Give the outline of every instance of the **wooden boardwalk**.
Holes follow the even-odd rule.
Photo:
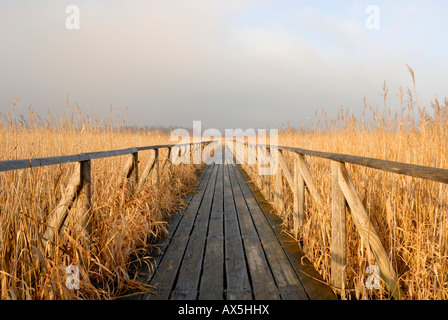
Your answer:
[[[336,298],[331,289],[321,282],[318,273],[311,267],[302,265],[301,260],[303,256],[296,242],[286,234],[281,232],[280,219],[270,212],[272,210],[238,166],[230,164],[215,164],[207,166],[200,178],[201,182],[198,192],[191,196],[188,205],[182,213],[175,216],[170,222],[170,235],[160,242],[161,253],[156,257],[156,270],[145,274],[148,282],[157,288],[155,294],[136,295],[132,299],[217,300],[275,300],[282,299],[297,300],[332,299]]]

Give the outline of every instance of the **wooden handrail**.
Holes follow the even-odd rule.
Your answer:
[[[292,147],[282,146],[275,146],[279,151],[290,151],[298,154],[331,160],[339,162],[348,163],[394,173],[443,183],[448,184],[448,170],[444,169],[418,165],[371,158],[350,155],[316,151]],[[274,146],[260,144],[259,146],[264,147],[269,149]],[[254,145],[249,143],[245,143],[243,144]]]
[[[245,145],[249,148],[259,150],[264,148],[266,152],[273,148],[278,148],[278,169],[275,175],[275,189],[274,208],[279,209],[279,195],[282,191],[278,189],[280,184],[280,174],[283,173],[285,179],[293,194],[293,206],[294,232],[297,236],[298,231],[303,224],[304,215],[303,184],[307,186],[308,191],[316,204],[322,207],[322,200],[303,157],[304,155],[331,160],[332,216],[332,228],[330,250],[332,254],[331,271],[331,281],[333,286],[339,290],[345,290],[346,274],[346,228],[345,213],[347,208],[364,243],[371,249],[380,270],[380,276],[393,297],[398,299],[404,295],[398,281],[398,277],[388,256],[372,224],[364,206],[356,190],[352,180],[346,168],[345,163],[353,164],[412,177],[448,184],[448,170],[444,169],[357,156],[309,150],[299,148],[261,144],[256,144],[234,140],[240,144]],[[283,157],[284,150],[294,153],[294,176],[290,171]],[[250,174],[257,174],[258,171],[246,165]],[[264,186],[259,186],[260,191],[264,192]],[[239,161],[245,165],[244,160],[238,157]],[[256,179],[257,183],[264,180]]]
[[[124,166],[120,173],[120,181],[127,182],[123,185],[127,188],[128,194],[132,194],[139,190],[152,172],[154,178],[158,181],[159,177],[160,171],[170,158],[171,149],[175,147],[185,147],[190,146],[196,153],[203,145],[207,145],[212,141],[204,141],[191,143],[160,145],[130,148],[118,150],[95,152],[63,156],[15,160],[0,161],[0,172],[12,171],[30,168],[72,163],[76,164],[72,175],[55,210],[51,212],[46,229],[42,236],[41,241],[44,250],[52,250],[50,244],[53,243],[60,231],[69,225],[69,209],[76,204],[78,208],[76,217],[72,217],[75,221],[76,234],[82,235],[83,240],[90,246],[90,236],[92,228],[91,224],[92,220],[91,200],[92,195],[91,160],[126,155],[130,155],[128,160]],[[138,152],[149,150],[155,150],[154,154],[150,158],[141,176],[139,178],[138,163]],[[34,255],[34,268],[30,274],[34,274],[39,273],[42,267],[41,260],[37,255]],[[160,154],[159,149],[168,148],[169,152],[167,158],[163,159],[163,165],[159,167]]]
[[[133,154],[142,151],[166,148],[202,144],[210,142],[205,140],[205,142],[201,142],[181,144],[174,144],[139,147],[130,148],[118,150],[105,151],[85,153],[72,155],[40,158],[24,159],[0,161],[0,172],[10,171],[38,167],[86,161],[91,160]]]
[[[158,145],[142,147],[138,147],[116,150],[96,152],[54,157],[0,161],[0,172],[10,171],[62,164],[75,163],[76,166],[60,201],[52,215],[46,230],[42,238],[44,246],[48,242],[53,241],[57,232],[67,224],[67,217],[69,208],[73,206],[76,200],[80,201],[80,211],[78,219],[81,229],[85,231],[87,237],[89,236],[91,229],[90,223],[91,219],[90,215],[91,197],[91,160],[126,155],[130,155],[120,174],[120,179],[129,180],[128,189],[131,194],[142,186],[155,166],[155,164],[160,158],[159,153],[159,149],[190,146],[195,147],[209,144],[209,141],[180,144]],[[138,170],[138,151],[155,150],[155,154],[149,160],[141,177],[139,177]],[[162,168],[168,159],[167,157],[163,162]]]

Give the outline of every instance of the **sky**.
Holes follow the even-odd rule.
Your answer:
[[[448,60],[447,21],[448,1],[435,0],[416,1],[288,0],[121,0],[66,0],[12,1],[0,0],[0,114],[12,112],[14,101],[18,98],[16,113],[27,114],[30,105],[43,119],[50,112],[56,117],[66,110],[66,99],[68,95],[70,112],[77,104],[84,115],[89,111],[98,117],[111,118],[111,107],[127,121],[127,125],[192,127],[194,121],[201,121],[203,128],[231,129],[299,127],[306,126],[317,111],[325,110],[329,117],[336,117],[340,107],[361,115],[364,97],[372,105],[382,105],[382,86],[386,80],[390,95],[388,103],[392,111],[399,110],[399,101],[396,95],[401,88],[413,88],[412,79],[406,65],[414,70],[420,104],[427,105],[436,98],[443,99],[448,96]],[[67,28],[67,20],[74,21],[72,12],[66,13],[66,7],[76,5],[79,9],[79,29]],[[378,11],[367,11],[368,6],[374,6]]]

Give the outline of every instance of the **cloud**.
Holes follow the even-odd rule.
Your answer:
[[[313,115],[316,109],[323,107],[335,115],[341,103],[356,110],[361,108],[364,96],[373,101],[378,100],[380,88],[385,79],[392,85],[391,92],[396,92],[399,86],[411,83],[404,63],[410,64],[417,72],[417,80],[425,83],[423,96],[431,96],[436,89],[441,96],[446,89],[441,72],[434,72],[430,53],[423,47],[405,40],[396,46],[390,45],[400,41],[400,30],[393,24],[387,24],[378,32],[371,32],[364,27],[364,10],[357,16],[329,12],[321,6],[291,6],[294,10],[272,12],[266,9],[280,4],[272,1],[229,0],[209,1],[202,0],[182,1],[80,1],[81,30],[69,31],[65,28],[65,8],[68,2],[48,0],[40,2],[15,2],[16,6],[3,4],[0,13],[0,41],[5,44],[0,53],[0,109],[7,110],[20,92],[23,106],[32,104],[39,113],[46,113],[47,106],[56,113],[65,108],[66,94],[85,111],[89,106],[94,113],[107,117],[111,103],[123,111],[128,107],[127,120],[134,125],[170,125],[191,126],[193,120],[202,120],[205,127],[222,128],[280,126],[288,121],[297,126]],[[386,7],[382,7],[385,18],[391,13]],[[445,71],[448,66],[444,62],[438,68]],[[249,20],[258,14],[264,19]],[[421,72],[423,64],[428,73]]]

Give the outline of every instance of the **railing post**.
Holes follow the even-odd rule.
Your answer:
[[[171,161],[172,146],[168,148],[167,158],[165,162],[166,163],[168,163],[169,167],[168,171],[167,169],[168,179],[168,184],[171,184],[173,180],[173,165]],[[187,148],[189,147],[187,146],[188,145],[184,146],[185,150],[185,152],[188,152]],[[182,161],[185,161],[184,160],[185,154],[182,154]],[[163,166],[162,169],[163,171]],[[180,162],[182,163],[184,162]],[[191,151],[190,152],[191,154]]]
[[[138,184],[138,152],[134,152],[136,153],[132,153],[133,163],[133,168],[131,172],[130,181],[131,187],[130,185],[131,194],[135,192],[137,188]]]
[[[152,182],[156,184],[158,184],[159,180],[159,173],[158,175],[159,168],[160,156],[160,152],[159,148],[156,148],[155,151],[155,161],[152,172]]]
[[[296,237],[297,237],[301,228],[303,227],[305,219],[305,183],[300,171],[298,161],[299,160],[295,159],[294,164],[294,190],[293,194],[294,196],[294,208],[293,206],[294,214],[294,233]]]
[[[342,291],[343,296],[346,284],[346,257],[347,253],[346,244],[346,201],[343,193],[339,185],[339,177],[340,175],[339,162],[331,161],[331,198],[332,200],[331,239],[330,249],[331,253],[331,284],[337,289]]]
[[[279,167],[278,166],[275,176],[275,194],[274,201],[275,209],[279,212],[281,211],[280,204],[281,204],[282,188],[282,180],[281,171]]]
[[[398,277],[383,245],[370,220],[369,216],[358,194],[351,178],[344,164],[340,162],[336,164],[339,166],[339,184],[341,189],[350,208],[350,213],[357,229],[365,245],[369,246],[375,258],[376,263],[380,270],[380,276],[383,280],[387,288],[391,293],[395,299],[399,299],[403,294],[402,290],[400,287]]]
[[[86,238],[89,238],[92,230],[91,201],[91,160],[90,160],[80,162],[81,183],[78,198],[78,214],[77,220],[85,234]]]

